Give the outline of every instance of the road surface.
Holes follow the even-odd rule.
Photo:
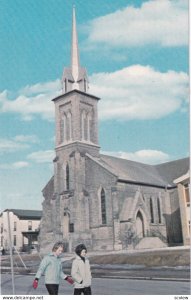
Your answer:
[[[190,283],[183,281],[175,281],[153,280],[122,279],[110,278],[93,278],[92,283],[92,291],[94,295],[190,295]],[[32,283],[35,276],[29,275],[15,275],[15,295],[47,295],[46,289],[44,285],[44,280],[43,276],[40,280],[38,289],[34,290],[32,287]],[[12,285],[11,274],[2,274],[1,279],[1,295],[12,295]],[[60,286],[59,293],[61,295],[73,295],[73,287],[64,280]]]

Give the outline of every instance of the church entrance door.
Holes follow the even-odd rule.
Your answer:
[[[136,229],[137,237],[139,238],[143,238],[144,236],[144,226],[142,214],[139,212],[138,213],[136,219]]]

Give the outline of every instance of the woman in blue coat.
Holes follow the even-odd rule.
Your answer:
[[[62,270],[62,265],[60,256],[64,249],[64,246],[62,242],[57,242],[53,247],[51,253],[45,256],[41,262],[41,263],[35,277],[33,284],[35,290],[38,286],[38,281],[43,273],[44,275],[45,273],[45,285],[50,295],[58,295],[58,291],[60,282],[60,278],[61,279],[67,280],[68,283],[73,284],[73,281],[71,277],[65,274]]]

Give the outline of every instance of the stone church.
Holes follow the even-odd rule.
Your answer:
[[[154,166],[137,162],[100,154],[100,148],[98,140],[98,109],[99,97],[92,95],[88,93],[88,78],[86,69],[80,66],[75,14],[75,10],[73,8],[71,66],[64,69],[62,80],[62,94],[52,100],[55,105],[56,140],[54,166],[54,175],[43,189],[43,214],[40,228],[39,241],[41,252],[45,252],[58,240],[64,240],[66,251],[74,251],[76,244],[84,242],[89,250],[117,250],[161,247],[186,244],[184,240],[188,241],[189,233],[188,225],[183,229],[180,208],[180,200],[177,185],[174,181],[188,172],[189,166],[189,158],[182,159]],[[188,187],[188,181],[183,186]]]

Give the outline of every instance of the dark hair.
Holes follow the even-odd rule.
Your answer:
[[[60,247],[62,247],[64,251],[64,243],[61,241],[59,241],[55,243],[52,249],[53,253],[54,252]]]
[[[85,245],[84,244],[80,244],[76,246],[78,247],[75,248],[75,252],[79,257],[80,255],[83,249],[84,250],[87,252],[87,249]]]

